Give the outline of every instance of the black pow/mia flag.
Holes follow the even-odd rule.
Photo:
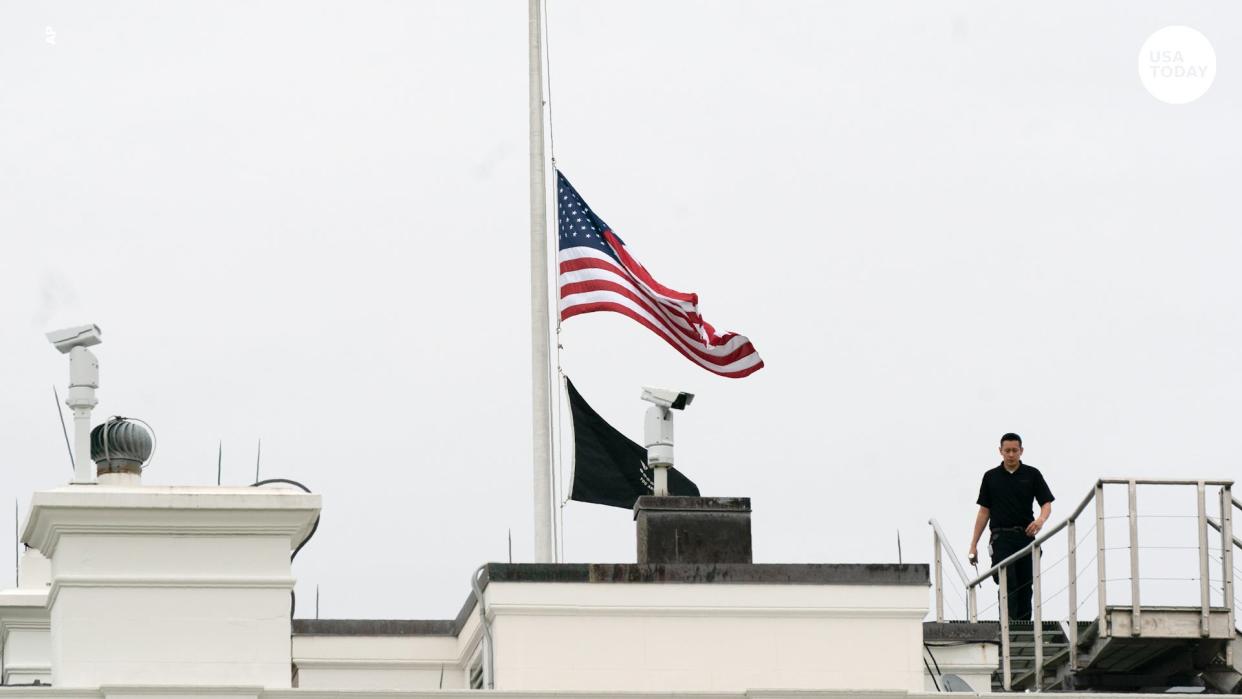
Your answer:
[[[566,382],[571,409],[575,444],[574,454],[575,460],[572,484],[571,499],[578,501],[632,509],[638,496],[652,494],[654,486],[653,469],[646,466],[646,449],[628,438],[610,425],[589,406],[567,377]],[[700,496],[697,486],[674,468],[669,468],[668,483],[670,495],[687,496]]]

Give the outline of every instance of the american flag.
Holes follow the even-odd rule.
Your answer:
[[[583,313],[610,311],[626,315],[654,332],[693,362],[718,375],[734,378],[745,377],[765,366],[747,337],[731,333],[718,334],[699,314],[697,294],[675,291],[658,283],[643,266],[632,257],[623,243],[599,216],[592,211],[565,177],[558,170],[559,274],[560,316],[563,320]]]

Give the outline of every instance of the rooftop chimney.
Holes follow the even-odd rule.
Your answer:
[[[191,685],[199,687],[241,686],[289,689],[291,685],[291,552],[309,537],[320,509],[320,497],[289,488],[174,487],[115,484],[111,487],[73,485],[35,493],[22,540],[51,559],[51,584],[39,606],[50,617],[51,683],[63,688],[97,688],[104,685]],[[202,699],[212,692],[186,690]]]
[[[637,563],[642,564],[663,564],[684,563],[699,564],[752,563],[751,512],[750,499],[741,497],[640,496],[634,508],[637,525]]]

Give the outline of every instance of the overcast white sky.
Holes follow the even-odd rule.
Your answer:
[[[598,411],[634,438],[641,437],[641,384],[683,388],[699,396],[678,422],[678,464],[710,495],[752,496],[758,562],[894,562],[899,529],[906,561],[930,558],[929,516],[941,519],[964,554],[980,473],[995,463],[998,435],[1018,430],[1058,498],[1057,520],[1103,475],[1234,477],[1242,397],[1238,187],[1242,179],[1242,8],[1235,3],[617,2],[549,0],[555,155],[581,193],[663,283],[700,294],[708,321],[752,338],[768,367],[746,380],[719,379],[695,367],[636,323],[610,313],[573,318],[564,325],[564,368]],[[5,460],[0,512],[71,475],[50,388],[67,384],[67,364],[41,333],[90,321],[104,328],[99,418],[120,412],[149,420],[161,441],[148,484],[214,484],[217,440],[223,440],[225,482],[250,483],[258,438],[263,438],[263,475],[296,478],[324,496],[323,526],[295,563],[302,617],[319,584],[324,617],[445,618],[455,615],[478,563],[506,559],[509,529],[517,561],[532,558],[528,272],[526,2],[306,1],[195,3],[24,0],[0,5],[0,416]],[[1146,36],[1171,23],[1197,27],[1215,44],[1219,74],[1208,94],[1188,106],[1163,105],[1140,86],[1135,60]],[[632,562],[634,529],[628,511],[571,503],[565,510],[565,555],[569,561]]]

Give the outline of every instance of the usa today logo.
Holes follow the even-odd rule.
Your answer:
[[[1143,45],[1138,56],[1138,70],[1142,84],[1153,97],[1168,104],[1186,104],[1199,98],[1211,87],[1216,75],[1216,55],[1210,42],[1203,34],[1192,28],[1184,26],[1169,26],[1154,32]]]

